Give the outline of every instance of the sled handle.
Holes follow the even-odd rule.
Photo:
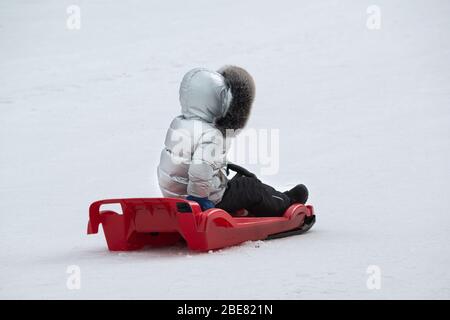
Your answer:
[[[89,234],[98,233],[98,228],[101,221],[100,209],[101,205],[106,204],[112,204],[117,203],[121,205],[123,213],[124,211],[124,205],[122,200],[120,199],[108,199],[106,200],[102,200],[94,202],[90,205],[89,210],[88,235]]]
[[[105,204],[120,204],[121,206],[123,215],[128,215],[133,212],[127,204],[142,204],[153,205],[159,203],[169,206],[179,213],[189,213],[197,215],[202,211],[198,203],[193,201],[189,201],[176,198],[124,198],[122,199],[106,199],[93,202],[89,208],[89,219],[87,233],[92,234],[98,233],[99,224],[102,223],[102,215],[100,212],[100,207]]]

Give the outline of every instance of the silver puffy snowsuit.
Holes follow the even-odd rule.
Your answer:
[[[202,68],[197,68],[190,71],[184,76],[180,86],[179,97],[182,109],[181,115],[172,120],[165,139],[165,146],[161,152],[160,161],[157,171],[160,188],[164,197],[179,197],[183,198],[190,195],[202,198],[206,197],[214,203],[220,202],[227,184],[226,168],[227,162],[226,155],[229,145],[223,134],[226,129],[240,129],[245,125],[249,114],[254,95],[254,85],[251,76],[244,70],[238,67],[227,66],[217,72]]]

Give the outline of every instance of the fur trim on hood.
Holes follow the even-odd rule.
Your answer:
[[[225,134],[227,129],[231,129],[235,130],[243,128],[248,120],[255,95],[255,85],[252,77],[245,69],[235,66],[226,66],[217,71],[225,78],[225,83],[231,91],[232,99],[226,113],[215,121],[216,126]]]

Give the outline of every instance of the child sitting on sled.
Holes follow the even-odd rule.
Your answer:
[[[158,168],[158,182],[164,197],[176,197],[196,201],[204,211],[212,207],[220,208],[230,213],[234,213],[245,208],[249,214],[256,216],[281,216],[292,203],[307,203],[308,191],[304,185],[300,184],[285,192],[280,192],[260,181],[256,176],[240,166],[229,163],[226,158],[229,144],[229,133],[243,128],[248,120],[255,92],[254,81],[248,72],[237,66],[226,66],[217,72],[202,68],[195,68],[185,75],[180,85],[179,98],[182,107],[181,114],[172,121],[167,133]],[[230,181],[227,177],[228,170],[236,171],[236,174]]]

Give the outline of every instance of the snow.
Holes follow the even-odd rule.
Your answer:
[[[196,299],[314,299],[390,299],[403,298],[450,299],[450,139],[450,3],[444,0],[424,1],[256,1],[149,1],[73,0],[35,2],[21,0],[0,2],[0,298],[77,299],[105,298]],[[103,235],[86,236],[87,208],[92,201],[103,198],[160,196],[156,180],[156,166],[167,126],[179,110],[177,91],[180,79],[191,67],[202,66],[216,69],[225,64],[241,65],[250,71],[256,80],[257,96],[249,127],[279,129],[280,140],[279,173],[260,177],[281,190],[304,182],[310,189],[318,220],[309,234],[266,242],[252,242],[208,253],[189,252],[184,246],[120,253],[108,252]],[[66,7],[74,4],[81,8],[81,30],[68,30]],[[381,9],[381,30],[368,30],[366,7],[374,4]],[[69,265],[81,267],[81,289],[70,291],[66,285]],[[381,273],[381,288],[369,290],[367,267],[377,265]],[[258,164],[247,166],[258,173]]]

